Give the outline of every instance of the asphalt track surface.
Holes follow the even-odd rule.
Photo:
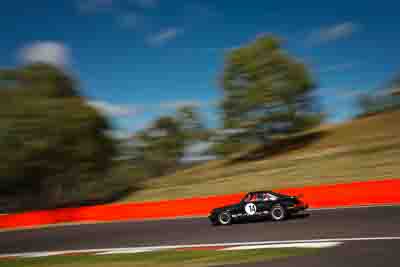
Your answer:
[[[231,226],[212,227],[206,218],[137,222],[123,222],[83,225],[60,226],[47,228],[5,232],[0,232],[0,254],[45,251],[115,248],[139,246],[178,245],[213,243],[264,241],[299,240],[310,239],[343,238],[355,238],[400,236],[400,207],[380,207],[311,211],[309,212],[310,216],[296,218],[281,222],[264,221],[256,222],[235,224]]]
[[[311,267],[370,267],[393,266],[400,266],[399,254],[400,250],[400,241],[393,240],[389,241],[347,242],[340,246],[335,248],[323,249],[316,255],[312,255],[293,257],[266,262],[262,262],[253,264],[241,264],[240,267]],[[238,265],[223,266],[226,267],[237,267]]]

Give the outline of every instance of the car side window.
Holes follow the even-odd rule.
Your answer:
[[[262,193],[262,201],[274,201],[278,199],[278,197],[272,194],[268,193]]]
[[[268,193],[267,194],[268,200],[271,201],[275,201],[279,198],[278,197],[272,194]]]
[[[257,193],[256,196],[256,200],[254,201],[264,201],[264,193]]]
[[[250,193],[252,194],[247,194],[244,199],[244,202],[247,203],[252,202],[269,201],[273,201],[277,199],[277,197],[271,194],[267,193]]]

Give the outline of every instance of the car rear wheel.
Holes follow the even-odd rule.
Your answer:
[[[218,215],[218,222],[222,225],[228,225],[232,223],[232,217],[230,213],[228,212],[223,212]]]
[[[280,205],[276,205],[272,207],[271,212],[271,216],[274,221],[281,221],[285,219],[287,215],[287,213],[285,209]]]

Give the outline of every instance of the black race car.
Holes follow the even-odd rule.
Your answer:
[[[210,221],[215,225],[227,225],[238,219],[245,219],[263,217],[269,217],[276,221],[282,221],[291,215],[307,209],[308,205],[299,199],[303,196],[294,197],[296,196],[289,196],[269,191],[261,191],[257,192],[249,192],[240,202],[236,204],[214,209],[211,212],[209,216]]]

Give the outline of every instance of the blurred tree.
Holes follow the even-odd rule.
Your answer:
[[[263,36],[256,39],[256,41],[246,46],[233,50],[226,56],[222,82],[224,97],[222,105],[225,127],[229,128],[236,127],[253,128],[265,124],[270,125],[275,122],[289,124],[288,131],[299,131],[316,124],[320,121],[307,118],[319,118],[319,114],[311,113],[314,104],[312,95],[315,85],[305,65],[286,54],[281,48],[281,42],[276,38],[269,36]]]
[[[151,171],[151,176],[159,176],[173,170],[179,165],[179,160],[183,157],[185,142],[185,137],[183,131],[182,131],[178,122],[174,117],[164,116],[155,120],[150,128],[144,130],[140,133],[138,135],[140,139],[145,145],[143,151],[143,159],[144,163]]]
[[[63,71],[54,66],[40,63],[29,65],[19,69],[0,70],[0,81],[4,84],[12,84],[11,89],[14,89],[14,94],[19,91],[25,95],[53,97],[59,98],[62,97],[71,97],[78,96],[78,90],[76,81]]]
[[[389,87],[400,87],[400,73],[396,73],[392,79],[391,79],[389,83]]]
[[[194,106],[187,105],[182,107],[178,109],[176,115],[176,119],[185,137],[185,142],[188,144],[198,141],[206,140],[209,134],[201,118],[200,113]]]
[[[400,109],[400,76],[398,73],[393,79],[388,82],[383,86],[370,91],[359,96],[358,101],[359,106],[361,111],[359,117],[368,116],[384,112]]]
[[[389,83],[389,88],[391,95],[396,96],[400,96],[400,74],[397,74],[393,80]]]
[[[371,95],[367,94],[363,94],[359,96],[358,100],[359,108],[360,106],[362,116],[364,116],[376,113],[379,109],[379,105],[377,99]]]
[[[221,82],[224,97],[221,104],[224,126],[226,128],[236,128],[247,129],[249,136],[257,136],[262,140],[267,140],[269,136],[275,133],[291,133],[301,131],[319,124],[322,118],[315,106],[316,102],[312,95],[315,85],[305,65],[288,55],[281,47],[281,42],[273,36],[263,36],[256,39],[253,43],[233,50],[226,55],[224,69]]]
[[[33,65],[19,69],[0,71],[0,194],[16,197],[16,199],[29,199],[28,203],[23,204],[30,208],[41,207],[51,207],[87,199],[96,194],[92,189],[101,187],[107,178],[108,173],[112,166],[112,160],[116,152],[114,140],[107,134],[110,128],[107,120],[95,109],[86,104],[86,100],[78,95],[76,84],[67,74],[51,66],[41,65]],[[1,87],[13,80],[13,86]],[[109,192],[114,189],[108,188]]]

